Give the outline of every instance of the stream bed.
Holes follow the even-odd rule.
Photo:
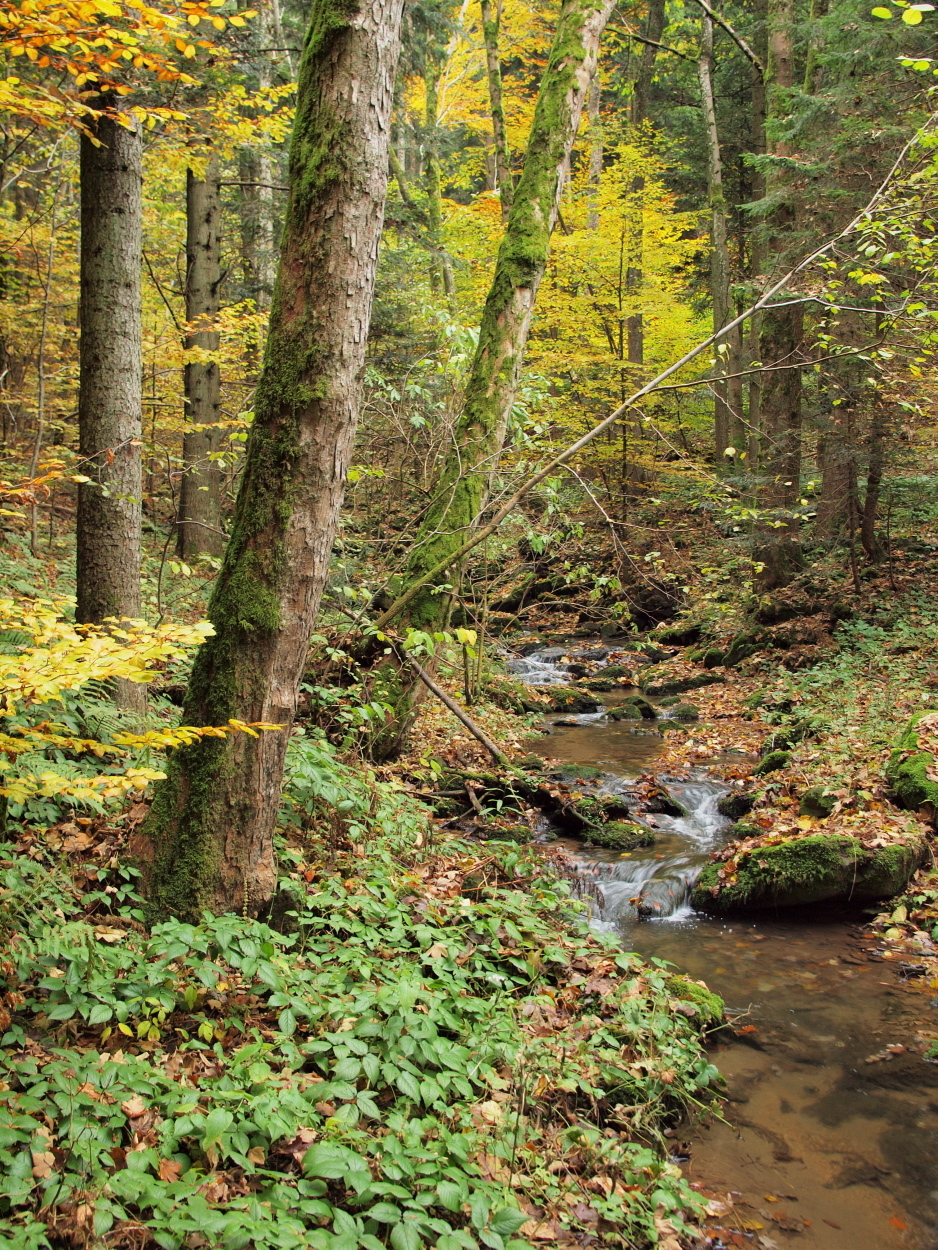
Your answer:
[[[675,1156],[691,1180],[722,1196],[718,1216],[710,1219],[712,1246],[803,1247],[807,1250],[938,1250],[938,1066],[905,1049],[922,1015],[923,997],[906,990],[862,926],[863,916],[817,909],[729,921],[695,913],[687,903],[688,889],[713,850],[727,840],[729,824],[715,809],[726,790],[717,760],[682,781],[666,781],[668,793],[686,808],[687,815],[642,817],[659,833],[654,846],[623,854],[563,839],[578,874],[592,886],[594,926],[618,936],[626,950],[669,961],[722,996],[733,1024],[714,1047],[714,1060],[729,1084],[724,1123],[715,1119],[675,1136]],[[531,742],[531,749],[564,763],[591,764],[603,770],[602,789],[625,793],[641,774],[652,772],[663,742],[653,723],[611,721],[601,713],[545,718],[548,736]],[[510,662],[519,678],[538,685],[572,681],[560,659],[571,651],[555,648]],[[923,1002],[933,1014],[938,1008],[937,997]]]

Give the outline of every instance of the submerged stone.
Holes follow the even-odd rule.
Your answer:
[[[692,903],[695,908],[715,914],[793,906],[832,901],[859,902],[885,899],[901,892],[925,856],[924,839],[880,848],[867,848],[850,836],[817,834],[773,845],[763,845],[741,855],[733,870],[721,880],[720,873],[727,871],[727,865],[713,862],[703,870],[692,891]]]

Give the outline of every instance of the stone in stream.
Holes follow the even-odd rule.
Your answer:
[[[643,720],[644,718],[640,708],[631,703],[625,703],[625,704],[609,709],[607,713],[608,719],[617,722],[627,720]]]
[[[681,693],[701,688],[712,684],[725,683],[725,677],[712,671],[708,671],[685,677],[672,676],[665,673],[652,673],[646,672],[640,685],[644,693],[651,698],[658,696]]]
[[[678,702],[670,711],[670,715],[672,719],[683,721],[697,721],[700,717],[700,712],[697,706],[689,702]]]
[[[612,821],[600,828],[584,830],[582,835],[587,844],[615,850],[630,850],[637,847],[654,845],[657,837],[652,830],[632,821]]]
[[[848,835],[815,834],[772,845],[758,846],[727,863],[713,862],[704,869],[692,890],[691,903],[698,910],[720,914],[838,901],[859,903],[888,898],[900,893],[926,856],[925,838],[884,847],[869,848]]]
[[[744,791],[733,791],[723,796],[717,801],[716,808],[719,814],[732,821],[738,821],[752,810],[755,802],[755,795]]]
[[[548,701],[550,711],[572,713],[588,713],[596,711],[602,708],[602,702],[586,692],[569,687],[556,685],[543,688],[543,693]],[[546,706],[541,704],[542,709]]]
[[[644,811],[650,814],[661,814],[676,817],[687,817],[689,813],[687,808],[675,799],[665,790],[659,787],[656,791],[651,794],[643,804]]]
[[[570,764],[563,764],[550,772],[550,777],[568,783],[582,781],[594,781],[602,776],[602,770],[592,765]]]
[[[629,807],[621,796],[613,794],[599,794],[576,799],[564,805],[560,814],[560,818],[582,836],[592,836],[599,826],[605,826],[607,822],[620,820],[629,816]]]
[[[608,710],[608,717],[613,720],[626,719],[635,719],[634,713],[636,710],[642,719],[656,719],[657,715],[655,708],[647,699],[637,694],[628,696],[622,703]]]

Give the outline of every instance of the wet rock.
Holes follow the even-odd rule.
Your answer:
[[[589,837],[597,828],[611,822],[619,821],[629,816],[629,806],[619,795],[596,795],[578,799],[565,805],[562,811],[562,818],[567,825]]]
[[[737,861],[711,863],[704,869],[693,889],[692,902],[695,908],[717,914],[795,906],[829,901],[862,902],[887,898],[901,892],[925,857],[925,839],[872,849],[845,835],[818,835],[804,837],[773,845],[760,846],[741,854]]]
[[[637,847],[654,845],[657,835],[650,829],[631,821],[612,821],[599,828],[591,828],[585,831],[583,836],[589,844],[615,850],[630,850]]]
[[[600,671],[603,679],[631,679],[632,672],[623,665],[618,664],[616,665],[608,665]]]
[[[726,679],[721,675],[709,671],[685,677],[670,676],[665,673],[656,674],[644,673],[640,686],[644,693],[651,698],[662,695],[679,694],[714,684],[724,683]]]
[[[651,720],[657,718],[657,712],[651,703],[645,697],[637,695],[631,695],[624,699],[617,709],[611,709],[610,716],[614,711],[629,708],[637,710],[642,718]],[[626,718],[632,718],[630,715]]]
[[[728,819],[735,821],[739,820],[750,812],[755,802],[755,795],[744,791],[734,791],[721,797],[716,804],[718,813]]]
[[[818,819],[823,819],[831,815],[837,801],[836,796],[822,786],[809,788],[802,796],[799,805],[799,815],[814,817]]]
[[[578,682],[578,687],[592,692],[603,693],[607,693],[612,691],[617,687],[617,682],[612,679],[597,676],[593,677],[585,677]]]
[[[675,799],[663,789],[659,788],[648,797],[643,804],[644,810],[650,814],[661,814],[676,817],[685,817],[689,814],[687,808]]]
[[[913,717],[909,726],[900,737],[886,768],[886,776],[891,788],[890,795],[897,804],[906,809],[915,811],[924,810],[930,820],[935,821],[938,810],[938,784],[929,778],[928,773],[934,770],[935,756],[933,750],[920,749],[920,726],[925,717],[938,716],[936,712],[925,711]],[[928,724],[930,735],[935,731]]]
[[[774,750],[765,756],[753,771],[753,776],[765,776],[773,772],[786,768],[791,763],[791,752],[783,750]]]
[[[485,682],[484,691],[487,698],[498,707],[519,714],[530,712],[545,711],[545,705],[532,691],[521,682],[500,674],[491,674]]]
[[[670,714],[673,719],[690,722],[699,720],[700,714],[699,708],[695,705],[689,702],[679,702],[671,709]]]

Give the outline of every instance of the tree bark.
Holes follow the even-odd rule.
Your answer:
[[[799,496],[801,464],[802,383],[800,365],[803,333],[803,304],[792,304],[763,311],[760,338],[760,360],[766,368],[761,381],[762,450],[761,466],[767,479],[761,491],[763,507],[787,511]],[[767,151],[776,156],[791,156],[790,145],[772,133],[772,122],[789,115],[789,93],[794,84],[794,0],[769,0],[767,11],[768,32],[767,85]],[[789,582],[800,561],[797,520],[783,516],[784,525],[771,529],[758,546],[758,557],[765,566],[760,585],[766,590]],[[768,222],[767,257],[782,257],[790,245],[795,215],[785,196],[784,177],[773,169],[766,178],[766,195],[777,195],[780,201]]]
[[[140,583],[142,472],[140,446],[142,427],[141,286],[142,255],[142,137],[139,123],[129,118],[127,127],[111,116],[101,116],[95,126],[97,145],[85,134],[80,139],[81,227],[80,263],[79,440],[82,472],[92,481],[79,485],[77,516],[77,621],[97,624],[107,618],[138,618],[141,611]]]
[[[315,0],[300,69],[296,117],[290,151],[289,200],[269,332],[244,471],[229,540],[208,610],[217,633],[198,651],[184,706],[184,720],[195,725],[224,725],[230,718],[281,725],[281,731],[213,739],[174,752],[149,814],[133,847],[153,913],[194,917],[203,909],[257,912],[271,897],[276,880],[272,840],[280,798],[284,759],[309,641],[326,576],[358,415],[388,172],[388,147],[403,0],[352,0],[339,10],[327,0]]]
[[[183,367],[187,426],[184,436],[183,465],[177,525],[177,553],[186,560],[202,554],[219,555],[223,550],[224,536],[221,530],[221,475],[212,457],[220,445],[221,387],[218,361],[191,361]],[[186,349],[217,353],[221,341],[216,325],[219,310],[221,281],[219,168],[216,156],[209,160],[203,179],[187,169],[187,200]]]
[[[431,288],[438,292],[442,290],[448,300],[453,296],[455,289],[450,261],[443,245],[442,222],[442,194],[438,145],[438,88],[440,68],[437,62],[428,55],[425,73],[426,103],[425,121],[427,132],[427,140],[425,160],[425,178],[427,197],[428,231],[434,253],[431,266]]]
[[[876,532],[876,522],[878,517],[881,487],[885,467],[886,415],[882,403],[875,402],[871,416],[868,442],[869,454],[865,494],[861,525],[861,540],[864,552],[871,562],[878,562],[882,557],[882,545]]]
[[[712,83],[713,57],[713,21],[704,13],[701,17],[701,33],[698,69],[707,152],[707,177],[711,232],[711,293],[714,333],[728,324],[732,318],[729,250],[721,152]],[[720,346],[724,347],[724,355],[718,354],[717,378],[714,384],[715,398],[714,421],[714,460],[718,467],[725,467],[727,450],[730,446],[731,430],[739,414],[730,405],[727,381],[719,377],[739,372],[740,338],[738,329],[731,332]]]
[[[481,321],[479,339],[452,448],[414,546],[403,581],[415,581],[459,545],[478,520],[487,500],[490,479],[502,450],[518,382],[537,291],[546,267],[550,240],[585,99],[596,65],[600,39],[615,0],[565,0],[538,98],[523,165]],[[373,740],[373,751],[381,756],[395,749],[410,721],[414,703],[414,682],[393,660],[381,666],[375,678],[375,696],[389,703],[393,709]],[[450,593],[428,586],[410,602],[406,623],[419,630],[438,631],[449,618]]]
[[[586,229],[593,231],[599,230],[599,216],[597,199],[601,186],[604,157],[604,142],[601,111],[601,85],[598,69],[590,85],[587,106],[589,122],[589,157],[587,186],[588,190],[588,209],[586,223]]]
[[[503,222],[507,222],[511,207],[514,189],[503,99],[501,69],[499,54],[499,37],[501,17],[501,0],[497,0],[496,12],[493,16],[491,0],[480,0],[483,38],[485,46],[488,84],[494,139],[496,174],[501,205]]]

